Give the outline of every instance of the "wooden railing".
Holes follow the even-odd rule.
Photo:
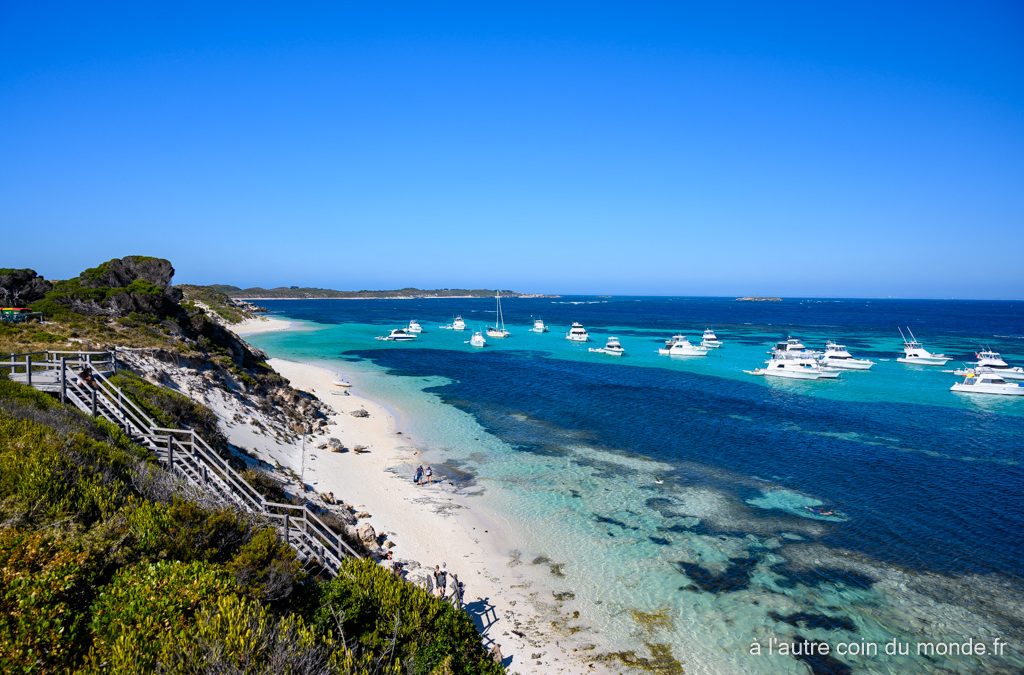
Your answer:
[[[360,555],[306,505],[295,505],[268,501],[250,484],[194,430],[159,427],[141,407],[103,374],[117,372],[116,352],[33,352],[24,354],[11,354],[7,361],[0,364],[15,379],[58,395],[61,401],[70,403],[92,415],[107,419],[154,452],[159,462],[168,470],[217,495],[238,507],[272,522],[286,542],[297,550],[302,560],[314,559],[333,575],[337,573],[344,557]],[[89,366],[89,377],[79,376],[79,371]]]

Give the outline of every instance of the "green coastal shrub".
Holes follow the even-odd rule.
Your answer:
[[[501,668],[490,659],[483,650],[480,637],[467,614],[434,597],[418,587],[402,581],[371,561],[359,559],[347,559],[337,577],[323,585],[320,606],[316,614],[317,625],[322,631],[347,636],[353,643],[353,649],[378,654],[392,654],[393,662],[401,664],[405,672],[416,673],[451,672],[456,673],[501,673]]]

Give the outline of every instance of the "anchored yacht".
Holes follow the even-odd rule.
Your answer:
[[[985,373],[967,374],[963,382],[954,384],[950,387],[951,391],[962,393],[999,395],[1008,395],[1019,396],[1024,395],[1024,386],[1017,383],[1008,382],[998,375],[986,372]]]
[[[584,327],[578,322],[573,322],[566,336],[566,340],[577,342],[585,342],[589,341],[589,335]]]
[[[850,370],[868,370],[874,365],[873,361],[855,358],[850,354],[845,346],[831,341],[826,342],[826,349],[823,355],[818,359],[821,364],[835,368]]]
[[[381,341],[411,341],[417,339],[417,335],[409,332],[405,329],[400,328],[391,330],[388,336],[378,336],[374,339]]]
[[[658,353],[662,355],[679,356],[706,356],[709,350],[708,347],[701,345],[694,345],[683,335],[674,335],[671,340],[666,340],[666,347],[658,349]]]
[[[410,333],[418,334],[423,332],[421,325],[415,320],[410,320],[408,326],[405,330]]]
[[[510,335],[509,331],[505,328],[500,300],[500,293],[496,291],[496,317],[495,326],[486,328],[486,333],[488,337],[497,338],[505,338]]]
[[[1009,366],[999,353],[990,350],[987,350],[976,353],[977,361],[975,365],[976,372],[989,372],[1000,376],[1008,380],[1024,380],[1024,368]]]
[[[618,338],[609,336],[607,340],[606,345],[602,348],[590,348],[589,352],[601,353],[616,356],[620,356],[624,354],[624,348],[622,347]]]
[[[776,354],[770,360],[766,361],[766,367],[744,372],[748,374],[762,376],[807,380],[832,379],[838,376],[838,372],[825,370],[812,359],[804,358],[797,358],[783,354]]]
[[[904,342],[904,356],[897,358],[897,361],[905,364],[926,365],[941,366],[951,360],[943,354],[933,354],[927,351],[916,339],[908,326],[909,341],[901,328],[900,331],[901,337]]]
[[[462,331],[466,329],[466,325],[465,322],[461,316],[456,316],[453,320],[451,324],[440,326],[440,328],[448,330]]]
[[[788,336],[786,341],[776,343],[775,347],[768,354],[784,353],[792,355],[800,354],[805,355],[813,355],[817,353],[807,349],[805,345],[801,343],[798,339]]]
[[[703,333],[701,345],[706,348],[716,348],[721,347],[723,343],[718,338],[714,331],[708,327]]]
[[[548,329],[543,320],[539,318],[535,318],[533,322],[533,326],[531,332],[537,333],[541,333],[548,332]]]
[[[472,347],[481,348],[486,347],[486,341],[483,335],[480,331],[476,331],[468,342]]]

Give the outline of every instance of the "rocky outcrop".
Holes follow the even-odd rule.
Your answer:
[[[52,284],[39,275],[33,269],[18,269],[0,268],[0,305],[7,306],[23,306],[40,299],[52,288]]]
[[[127,256],[123,258],[116,258],[101,264],[97,267],[85,270],[79,277],[83,286],[95,288],[104,287],[116,288],[121,287],[127,287],[136,280],[143,280],[162,289],[167,289],[174,275],[174,269],[170,262],[165,259],[146,256]]]

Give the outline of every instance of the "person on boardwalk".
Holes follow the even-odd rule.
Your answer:
[[[414,480],[414,484],[420,484],[424,473],[423,466],[419,465],[415,471]]]
[[[448,574],[447,570],[446,563],[442,563],[439,569],[435,567],[435,577],[438,595],[441,599],[445,599],[447,594],[447,578]]]
[[[425,471],[426,482],[431,484],[432,480],[432,468],[428,465],[427,464]]]
[[[453,581],[452,586],[452,602],[453,606],[460,610],[463,607],[464,599],[464,585],[458,578],[457,574],[453,574],[452,577]]]

